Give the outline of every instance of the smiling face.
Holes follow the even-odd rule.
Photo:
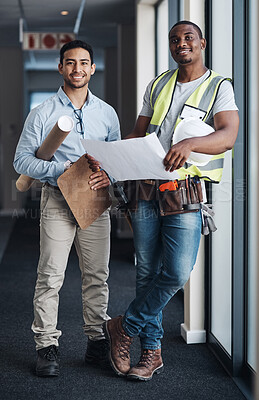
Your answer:
[[[67,87],[75,89],[79,89],[88,86],[91,76],[95,71],[95,64],[91,64],[91,59],[90,55],[88,51],[82,48],[74,48],[67,50],[64,54],[63,64],[59,64],[59,73],[63,76],[64,82],[64,87],[68,86]]]
[[[200,37],[197,31],[194,26],[186,24],[181,24],[183,25],[178,25],[171,29],[169,33],[169,46],[171,54],[173,58],[179,66],[188,65],[196,63],[202,63],[202,51],[206,46],[206,40]]]

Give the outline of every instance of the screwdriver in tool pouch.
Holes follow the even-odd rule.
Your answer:
[[[190,176],[187,176],[186,174],[185,183],[186,190],[187,200],[187,204],[191,204],[190,188]]]

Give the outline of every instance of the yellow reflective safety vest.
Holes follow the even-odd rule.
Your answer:
[[[146,134],[154,132],[159,133],[162,124],[171,106],[177,81],[178,69],[176,70],[168,70],[157,77],[152,86],[150,96],[150,102],[151,106],[154,111]],[[198,109],[203,111],[204,115],[202,119],[205,122],[211,115],[212,109],[221,83],[225,80],[230,80],[229,78],[225,78],[210,69],[210,74],[198,87],[190,96],[184,104]],[[204,166],[198,166],[188,163],[176,171],[180,174],[180,179],[184,179],[186,175],[195,176],[197,175],[201,178],[218,183],[221,179],[223,170],[224,157],[225,153],[214,155],[215,156]],[[180,115],[179,115],[175,125],[174,130],[181,120]]]

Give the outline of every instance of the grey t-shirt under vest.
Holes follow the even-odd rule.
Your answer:
[[[162,124],[159,139],[166,153],[170,149],[171,145],[174,127],[178,116],[180,113],[185,103],[190,96],[196,89],[209,75],[210,71],[208,71],[198,79],[185,83],[177,82],[171,106]],[[232,84],[228,81],[223,81],[220,86],[212,111],[211,119],[206,121],[209,125],[213,126],[213,116],[217,113],[223,111],[238,110],[235,102]],[[143,105],[139,115],[143,116],[152,117],[153,113],[150,103],[150,94],[153,82],[156,78],[155,77],[148,85],[145,92],[143,100]]]

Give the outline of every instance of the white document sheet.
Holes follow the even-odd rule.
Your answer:
[[[163,164],[163,160],[166,154],[156,134],[153,133],[145,137],[130,139],[112,142],[93,141],[93,140],[82,139],[82,143],[87,153],[99,161],[102,168],[111,176],[118,181],[145,179],[164,179],[171,180],[178,179],[179,175],[176,171],[172,172],[166,171]]]

